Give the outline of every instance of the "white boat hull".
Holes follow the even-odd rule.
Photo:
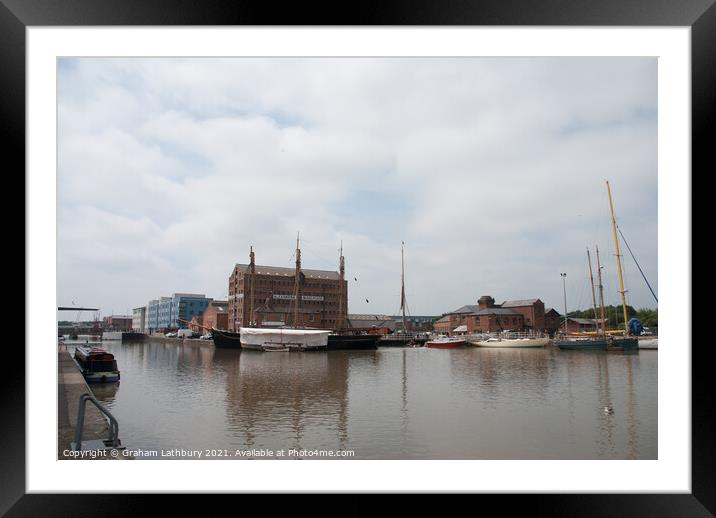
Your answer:
[[[638,341],[638,345],[639,349],[658,349],[658,338],[648,338],[646,339],[639,339]]]
[[[247,349],[282,351],[294,349],[297,350],[317,350],[326,349],[329,332],[329,330],[313,330],[258,328],[240,328],[240,342],[242,348]]]
[[[549,338],[533,338],[529,339],[512,339],[480,341],[471,341],[470,343],[476,346],[481,347],[508,348],[534,348],[546,346],[549,342]]]

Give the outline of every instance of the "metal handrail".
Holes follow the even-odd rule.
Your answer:
[[[115,448],[119,446],[118,431],[118,420],[105,408],[99,402],[92,394],[85,393],[80,396],[76,430],[75,433],[75,451],[81,451],[81,446],[83,429],[86,403],[87,400],[91,401],[98,409],[102,413],[107,417],[110,425],[108,442]]]

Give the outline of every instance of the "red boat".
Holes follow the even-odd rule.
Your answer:
[[[442,337],[436,339],[425,342],[425,347],[432,348],[455,348],[465,346],[466,343],[464,339],[453,337]]]

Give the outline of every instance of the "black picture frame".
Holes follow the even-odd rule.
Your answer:
[[[25,170],[25,29],[29,26],[192,25],[389,25],[630,26],[687,26],[691,28],[692,60],[692,182],[697,171],[716,171],[716,166],[707,130],[716,118],[716,6],[713,0],[688,0],[655,2],[651,0],[570,0],[494,0],[488,1],[456,0],[450,3],[422,0],[354,4],[353,9],[335,10],[336,5],[294,3],[279,7],[267,2],[168,0],[0,0],[0,128],[6,148],[5,164],[14,163],[16,171]],[[485,495],[484,498],[497,499],[502,513],[525,507],[532,514],[599,516],[709,516],[716,513],[716,429],[710,383],[711,347],[692,347],[692,494],[596,495]],[[0,511],[10,516],[56,516],[113,515],[139,508],[140,495],[25,495],[25,365],[15,356],[13,369],[6,369],[2,381],[0,420],[3,426],[3,443],[0,449]],[[271,512],[296,511],[296,500],[281,505],[274,499]],[[361,502],[350,506],[352,512],[368,511],[373,505]],[[173,505],[184,506],[184,499],[173,497]],[[42,344],[25,343],[25,347],[47,347]]]

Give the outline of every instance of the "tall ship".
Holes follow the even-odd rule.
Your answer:
[[[597,308],[590,254],[587,248],[587,254],[595,324],[595,331],[588,333],[579,333],[569,334],[567,328],[567,316],[565,307],[565,332],[563,337],[555,340],[554,344],[561,349],[619,350],[638,350],[638,339],[634,336],[630,336],[623,278],[616,221],[609,182],[607,180],[606,185],[608,194],[617,262],[618,275],[624,322],[624,330],[607,331],[603,295],[603,287],[601,275],[601,267],[598,247],[596,248],[600,303],[601,307],[601,319],[597,319]]]
[[[255,285],[256,266],[255,255],[251,246],[249,258],[248,294],[248,325],[240,328],[238,332],[218,329],[214,328],[210,329],[214,343],[217,348],[249,349],[260,349],[268,351],[303,350],[376,349],[378,336],[363,334],[351,331],[347,326],[345,286],[345,263],[341,243],[339,275],[339,305],[336,330],[316,329],[302,325],[300,313],[302,267],[301,260],[300,240],[297,236],[295,257],[294,291],[292,299],[293,326],[261,327],[256,316]]]
[[[327,350],[368,350],[377,349],[377,345],[379,336],[360,332],[351,331],[348,325],[347,316],[347,299],[345,291],[345,260],[343,254],[343,247],[341,241],[339,263],[339,298],[338,323],[336,331],[328,335]]]
[[[419,335],[410,331],[409,326],[409,322],[406,318],[406,312],[408,308],[405,287],[404,252],[404,242],[401,242],[401,280],[400,303],[400,310],[402,317],[402,332],[395,332],[390,335],[383,336],[379,343],[388,346],[396,346],[423,347],[428,339],[427,335]]]

